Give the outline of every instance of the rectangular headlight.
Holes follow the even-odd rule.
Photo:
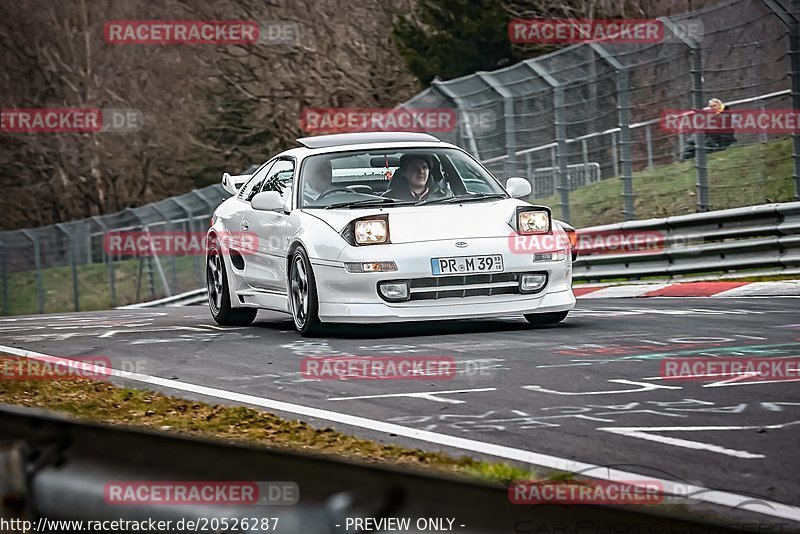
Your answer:
[[[544,234],[550,231],[551,224],[549,211],[544,210],[527,210],[518,212],[517,231],[521,234]]]
[[[389,235],[388,228],[388,221],[382,218],[380,219],[365,219],[355,221],[354,232],[355,242],[359,245],[366,245],[386,243]]]

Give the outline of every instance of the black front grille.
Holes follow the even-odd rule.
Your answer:
[[[410,279],[411,301],[422,300],[431,300],[447,298],[459,298],[479,296],[488,296],[514,294],[519,294],[519,273],[498,273],[492,274],[459,275]],[[500,283],[513,283],[513,286],[503,287],[487,287],[487,284]],[[467,288],[447,289],[454,286],[476,286]],[[422,287],[426,290],[419,291]]]

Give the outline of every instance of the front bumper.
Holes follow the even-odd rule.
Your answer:
[[[507,238],[469,239],[469,250],[455,247],[455,240],[402,244],[379,245],[366,247],[347,247],[336,262],[312,259],[319,301],[319,319],[325,322],[372,323],[479,318],[513,314],[557,312],[571,310],[576,304],[571,288],[572,269],[569,254],[562,261],[534,262],[532,254],[517,254],[510,250]],[[527,272],[548,273],[548,283],[541,291],[534,294],[503,294],[441,298],[390,303],[380,298],[377,291],[378,282],[386,280],[411,280],[432,277],[430,258],[492,254],[503,254],[504,273],[520,273]],[[399,269],[395,272],[375,273],[348,273],[343,266],[344,262],[368,262],[373,261],[394,261]]]

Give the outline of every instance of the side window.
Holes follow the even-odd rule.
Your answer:
[[[258,193],[275,162],[268,163],[254,174],[251,178],[242,188],[238,196],[241,199],[250,202],[253,196]]]
[[[278,160],[271,168],[267,179],[265,180],[261,191],[276,191],[280,193],[284,200],[291,198],[294,172],[294,163],[290,160]]]

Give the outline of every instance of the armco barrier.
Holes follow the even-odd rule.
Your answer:
[[[578,280],[595,280],[621,278],[660,277],[688,274],[794,267],[800,265],[800,202],[779,203],[656,219],[621,223],[581,229],[578,234],[657,232],[663,237],[663,246],[651,252],[637,251],[619,254],[609,254],[599,250],[581,249],[581,254],[574,264],[574,278]]]
[[[597,525],[598,532],[688,532],[699,534],[741,531],[747,523],[784,528],[785,520],[740,510],[710,508],[705,503],[690,511],[684,506],[619,507],[568,505],[532,506],[512,504],[505,486],[316,455],[296,453],[81,422],[35,410],[0,406],[0,520],[24,518],[36,525],[40,518],[55,520],[111,521],[184,520],[232,521],[237,518],[279,518],[277,532],[322,534],[355,531],[344,527],[347,518],[410,517],[413,525],[417,518],[454,518],[452,531],[467,534],[510,532],[538,532],[596,532],[589,525]],[[145,481],[285,481],[296,485],[300,499],[294,505],[264,506],[138,504],[134,506],[113,506],[105,500],[106,484]],[[433,530],[412,528],[401,531],[414,533]],[[234,531],[265,532],[263,528]]]
[[[764,269],[771,269],[770,274],[774,274],[775,269],[786,269],[800,266],[800,201],[730,209],[712,212],[626,222],[580,229],[579,234],[634,234],[638,232],[657,233],[663,237],[663,246],[651,252],[635,252],[620,254],[603,253],[599,250],[583,249],[573,266],[573,278],[577,280],[592,280],[652,277],[666,278],[687,274],[742,271]],[[205,289],[198,289],[169,298],[128,306],[128,308],[193,305],[205,303]]]

